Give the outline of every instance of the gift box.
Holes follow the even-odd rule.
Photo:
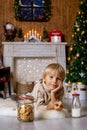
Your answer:
[[[62,42],[62,32],[58,30],[54,30],[56,29],[52,30],[49,34],[49,41],[52,42]]]

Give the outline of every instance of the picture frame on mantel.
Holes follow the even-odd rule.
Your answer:
[[[23,21],[34,21],[45,22],[49,20],[50,20],[51,14],[51,0],[15,0],[14,2],[14,6],[15,16],[16,20]]]

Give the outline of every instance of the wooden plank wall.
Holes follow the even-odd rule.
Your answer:
[[[33,28],[33,29],[35,28],[41,35],[43,31],[43,29],[45,26],[49,33],[52,29],[57,29],[61,31],[62,31],[63,34],[65,38],[65,40],[68,44],[68,46],[69,46],[72,40],[72,27],[75,21],[75,17],[78,10],[78,4],[79,0],[52,0],[52,15],[50,21],[46,22],[24,22],[16,21],[14,17],[14,10],[13,8],[14,0],[0,0],[0,37],[2,33],[2,41],[4,40],[3,25],[4,25],[8,22],[10,22],[14,24],[17,28],[21,27],[23,31],[24,34],[29,30]]]

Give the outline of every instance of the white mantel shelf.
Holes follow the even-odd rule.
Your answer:
[[[9,56],[13,57],[11,56],[17,57],[15,56],[19,57],[21,56],[25,57],[24,56],[28,57],[33,56],[40,56],[38,57],[45,56],[55,56],[56,54],[57,53],[58,53],[57,56],[64,56],[65,58],[65,46],[67,43],[65,42],[59,43],[43,42],[34,42],[36,43],[28,42],[4,42],[2,43],[4,46],[4,55],[5,57]]]
[[[33,42],[35,43],[29,42],[2,42],[3,46],[3,61],[5,66],[10,66],[11,68],[11,72],[13,73],[13,77],[14,77],[15,65],[15,59],[18,58],[30,58],[32,59],[37,58],[42,60],[44,58],[48,57],[50,59],[54,59],[53,61],[57,62],[55,63],[60,63],[64,68],[66,71],[66,53],[65,49],[66,51],[65,47],[67,43],[65,42],[58,43],[44,42]],[[45,65],[44,67],[44,64],[42,69],[44,69]],[[50,62],[47,60],[48,63],[45,64],[47,64]],[[38,66],[38,63],[37,64]]]
[[[12,70],[13,66],[12,68],[13,64],[12,62],[14,57],[56,57],[56,62],[58,62],[63,65],[63,66],[66,70],[66,56],[65,47],[67,43],[65,42],[58,43],[44,42],[34,42],[36,43],[28,42],[2,42],[2,43],[4,46],[4,55],[3,53],[4,61],[4,65],[9,66],[10,66]]]
[[[32,45],[38,44],[38,45],[42,44],[40,45],[49,44],[47,45],[51,44],[52,45],[54,44],[57,45],[55,44],[59,45],[63,44],[66,45],[68,43],[64,42],[55,43],[57,42],[54,43],[50,42],[2,42],[2,44],[20,44],[29,45],[34,44]]]

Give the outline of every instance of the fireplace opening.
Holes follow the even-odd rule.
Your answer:
[[[21,86],[23,86],[27,87],[25,86],[27,85],[34,82],[34,84],[37,80],[41,79],[42,75],[44,69],[48,64],[56,62],[56,58],[54,57],[30,57],[32,58],[28,57],[15,57],[14,60],[14,91],[17,92],[18,92],[18,87],[20,87],[20,85],[17,84],[21,84]]]

